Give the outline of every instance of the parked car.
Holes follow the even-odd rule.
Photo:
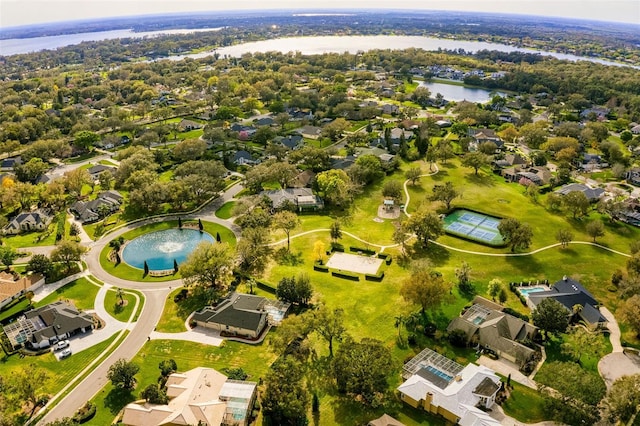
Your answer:
[[[63,359],[68,357],[71,356],[72,352],[70,348],[66,348],[68,349],[64,349],[60,354],[60,359]]]
[[[60,341],[53,346],[54,351],[58,351],[69,347],[69,341],[67,340],[64,340]]]

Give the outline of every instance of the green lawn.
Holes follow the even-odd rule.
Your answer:
[[[517,419],[519,421],[526,423],[536,423],[547,419],[544,414],[544,401],[540,393],[533,389],[527,387],[511,380],[512,389],[510,396],[502,406],[506,414]]]
[[[228,201],[230,202],[227,202],[222,206],[215,212],[216,216],[222,219],[228,219],[232,217],[232,211],[237,202],[233,201]]]
[[[118,266],[108,260],[108,254],[112,249],[107,245],[100,254],[100,262],[102,267],[109,273],[117,277],[129,280],[149,282],[159,282],[168,281],[180,278],[180,273],[164,277],[153,277],[149,276],[143,277],[144,273],[141,269],[134,268],[122,261]],[[141,226],[122,235],[127,240],[131,240],[136,237],[150,232],[173,228],[177,227],[178,220],[169,220],[163,222]],[[221,236],[221,240],[228,243],[234,248],[236,241],[233,232],[222,226],[214,223],[203,221],[204,230],[215,238],[218,232]]]
[[[23,298],[14,305],[0,312],[0,321],[2,321],[6,318],[10,317],[15,314],[16,314],[25,310],[29,307],[29,299]]]
[[[35,305],[37,307],[43,306],[60,300],[72,302],[79,310],[86,310],[93,309],[96,295],[99,290],[99,286],[91,283],[85,278],[79,278],[53,292]]]
[[[203,303],[193,297],[190,297],[178,303],[174,302],[174,297],[183,289],[177,288],[168,295],[165,303],[163,313],[157,325],[156,330],[160,332],[181,332],[186,331],[185,322],[186,318],[195,310],[197,310],[203,307]]]
[[[125,303],[125,306],[120,306],[120,299],[117,295],[117,290],[110,289],[107,293],[104,302],[105,308],[109,314],[118,320],[123,322],[127,322],[131,316],[131,315],[136,304],[136,297],[132,294],[128,292],[123,292],[123,299]]]
[[[54,245],[55,241],[57,224],[55,219],[49,226],[47,231],[23,233],[16,235],[3,237],[3,243],[6,245],[17,249],[20,248],[36,246],[45,246]],[[50,231],[49,235],[45,235]]]

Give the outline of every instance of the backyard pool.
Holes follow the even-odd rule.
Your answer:
[[[520,294],[525,297],[526,297],[531,293],[540,292],[549,290],[549,288],[544,286],[534,286],[532,287],[518,287],[517,289]]]
[[[445,217],[444,222],[444,228],[446,232],[452,235],[461,237],[491,246],[500,246],[504,245],[504,240],[498,229],[500,219],[498,218],[464,209],[456,209]]]
[[[187,257],[196,247],[201,242],[206,241],[213,242],[214,238],[210,234],[193,229],[171,229],[148,233],[140,236],[127,243],[123,250],[122,255],[123,260],[131,266],[142,269],[146,260],[149,270],[169,270],[174,268],[174,261],[179,264],[185,261]]]

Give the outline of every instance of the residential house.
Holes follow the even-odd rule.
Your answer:
[[[447,331],[462,330],[466,334],[468,343],[474,346],[479,345],[494,352],[499,356],[521,366],[530,360],[535,355],[535,350],[521,343],[532,340],[537,333],[537,328],[525,321],[503,312],[501,307],[493,309],[485,303],[474,303],[470,308],[466,310],[458,317],[453,319],[447,327]]]
[[[112,214],[120,209],[123,200],[123,196],[118,191],[112,190],[100,192],[96,199],[89,201],[78,201],[71,206],[70,210],[81,223],[92,223]]]
[[[46,230],[53,219],[53,216],[49,210],[43,209],[38,209],[30,212],[21,212],[8,223],[3,229],[3,234],[14,235],[24,232],[37,231]]]
[[[398,105],[392,104],[383,104],[381,108],[382,113],[385,114],[392,115],[396,115],[400,113],[400,109]]]
[[[582,161],[580,166],[583,170],[592,171],[596,169],[600,169],[608,167],[609,165],[600,155],[594,154],[590,154],[584,153]]]
[[[238,132],[240,140],[244,140],[249,139],[256,133],[257,130],[258,129],[252,126],[247,126],[239,123],[235,123],[230,126],[230,130],[234,132]]]
[[[278,209],[293,205],[298,211],[314,211],[324,209],[324,202],[308,188],[285,188],[285,189],[262,191],[259,195],[269,198],[274,209]]]
[[[279,136],[273,139],[275,143],[279,143],[285,147],[291,150],[296,150],[304,146],[303,136],[299,135],[289,135],[285,137]]]
[[[390,136],[391,142],[395,144],[399,144],[403,136],[406,142],[410,141],[414,136],[414,133],[400,128],[393,128],[390,133],[391,133]]]
[[[547,291],[532,292],[527,295],[527,304],[532,311],[541,301],[548,298],[554,299],[562,304],[567,310],[568,315],[572,316],[575,314],[582,320],[590,326],[597,328],[602,328],[606,327],[606,320],[599,310],[599,304],[591,294],[577,281],[569,277],[565,276],[558,281]],[[578,306],[582,307],[576,312],[573,310]]]
[[[257,383],[253,382],[231,380],[221,373],[213,369],[204,367],[198,367],[183,373],[174,373],[169,375],[166,383],[168,403],[161,405],[146,403],[131,403],[125,406],[121,424],[132,426],[165,425],[248,426],[257,394]]]
[[[250,153],[244,150],[240,150],[235,152],[231,162],[239,166],[245,166],[254,165],[258,163],[258,161],[254,159]]]
[[[23,346],[39,349],[47,347],[56,342],[80,333],[85,333],[91,331],[94,323],[92,314],[81,312],[71,304],[62,301],[58,301],[51,304],[26,312],[24,316],[4,327],[4,331],[14,349]]]
[[[385,153],[378,155],[378,157],[383,165],[391,165],[394,161],[396,156],[388,153]]]
[[[290,121],[312,120],[314,116],[313,112],[307,109],[291,108],[287,108],[286,112],[288,113],[290,117]]]
[[[179,122],[178,128],[182,131],[182,132],[195,130],[200,129],[203,127],[200,123],[191,120],[183,119]]]
[[[2,271],[0,274],[0,309],[1,309],[16,299],[20,297],[29,291],[34,291],[41,287],[44,283],[44,277],[39,274],[33,274],[24,276],[14,273],[9,273]]]
[[[504,143],[494,130],[485,128],[478,129],[469,129],[468,134],[472,139],[469,143],[469,151],[476,151],[479,149],[480,145],[486,142],[492,142],[496,145],[498,150],[501,150],[504,145]]]
[[[527,160],[520,155],[521,154],[506,154],[503,159],[499,159],[494,161],[494,165],[499,168],[504,168],[518,166],[523,166],[527,164]]]
[[[98,164],[87,169],[87,171],[91,177],[92,180],[94,181],[98,180],[99,176],[103,171],[107,171],[112,173],[113,175],[115,172],[117,167]]]
[[[437,120],[436,123],[440,128],[447,128],[452,126],[452,122],[450,120],[446,120],[442,119],[443,120]]]
[[[610,113],[610,109],[603,107],[594,107],[585,109],[580,112],[580,119],[590,119],[590,117],[595,117],[599,121],[605,120],[607,115]]]
[[[256,119],[253,123],[257,126],[272,126],[275,124],[275,120],[271,117],[261,117],[263,118]]]
[[[314,140],[319,138],[320,137],[322,133],[322,129],[318,127],[314,126],[306,125],[296,130],[297,133],[306,138],[314,139]]]
[[[376,419],[370,421],[367,425],[368,426],[405,426],[405,424],[399,421],[393,417],[386,414],[385,414],[380,417]]]
[[[2,160],[0,164],[0,169],[5,170],[13,170],[14,167],[22,164],[22,161],[21,156],[16,156],[14,157],[10,157]]]
[[[603,188],[592,188],[584,184],[576,183],[572,183],[563,186],[559,189],[555,191],[555,193],[563,196],[575,191],[583,193],[587,198],[590,202],[594,202],[604,195],[605,191]]]
[[[428,412],[442,417],[453,424],[466,425],[499,425],[499,421],[491,419],[484,411],[493,407],[497,394],[501,387],[500,378],[489,368],[470,363],[465,367],[427,348],[412,359],[403,367],[403,377],[404,381],[398,388],[401,400],[412,407],[422,409]]]
[[[626,181],[631,184],[636,186],[640,186],[640,167],[634,167],[632,168],[626,172],[625,177]]]
[[[351,155],[347,155],[346,157],[331,157],[331,168],[333,169],[337,169],[344,170],[354,164],[356,160],[355,156]]]
[[[290,304],[280,302],[262,297],[234,292],[227,298],[222,300],[215,306],[208,306],[193,314],[192,319],[199,326],[219,331],[228,336],[233,336],[255,340],[259,338],[268,325],[276,325],[285,316]]]
[[[640,134],[640,124],[633,126],[630,130],[633,134],[637,135]]]
[[[316,173],[309,169],[302,172],[297,175],[291,183],[291,187],[296,188],[310,188],[315,180]]]
[[[508,182],[514,182],[529,181],[537,185],[543,185],[548,183],[551,177],[551,173],[549,169],[545,167],[538,167],[522,168],[518,166],[512,168],[502,169],[502,175]]]

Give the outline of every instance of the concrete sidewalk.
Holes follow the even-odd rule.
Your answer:
[[[164,333],[153,331],[149,337],[152,340],[158,340],[162,339],[188,341],[214,346],[219,346],[224,340],[220,335],[218,331],[198,327],[192,330],[178,333]]]

